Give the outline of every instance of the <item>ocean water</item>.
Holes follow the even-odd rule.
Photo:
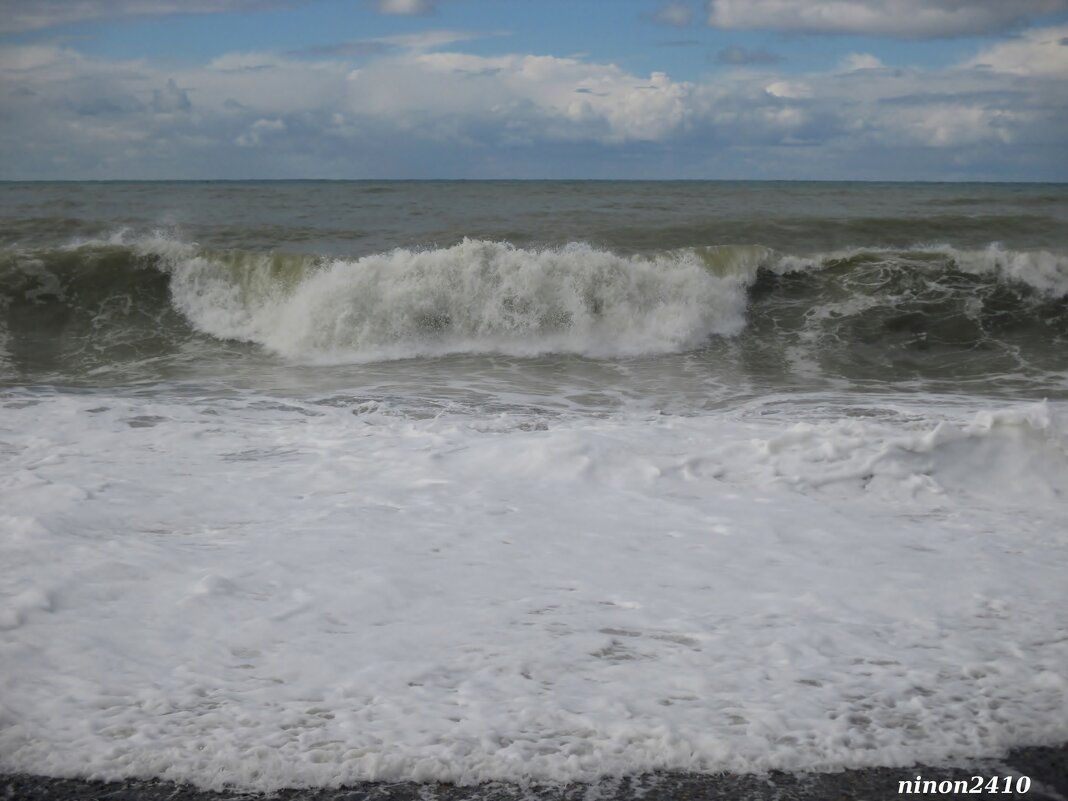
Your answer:
[[[0,769],[57,776],[164,777],[210,787],[332,786],[365,779],[562,781],[659,769],[757,771],[949,762],[1068,738],[1068,185],[676,182],[209,182],[0,184]]]

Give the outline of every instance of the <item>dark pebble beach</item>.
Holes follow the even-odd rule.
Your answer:
[[[1068,801],[1068,744],[1058,747],[1030,747],[1013,750],[1003,759],[983,760],[957,767],[914,766],[906,768],[872,768],[823,773],[711,774],[675,773],[650,773],[627,777],[605,778],[597,782],[560,785],[521,785],[494,783],[469,786],[407,782],[370,782],[334,789],[286,789],[267,795],[236,790],[212,791],[160,780],[132,780],[117,782],[52,778],[23,774],[0,776],[0,798],[14,801],[249,801],[256,799],[287,801],[639,801],[882,801],[886,799],[972,799],[979,798],[1026,799],[1030,801]],[[971,791],[979,785],[978,776],[984,785],[997,776],[998,792]],[[1022,776],[1031,779],[1027,792],[1019,792]],[[954,792],[954,788],[966,786],[969,792]]]

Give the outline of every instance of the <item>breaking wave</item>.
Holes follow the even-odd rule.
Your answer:
[[[336,361],[363,361],[465,352],[493,352],[522,355],[556,352],[611,356],[677,351],[697,347],[713,335],[737,334],[744,326],[747,278],[742,274],[712,275],[694,254],[672,254],[649,259],[627,258],[579,244],[558,249],[524,250],[501,243],[467,240],[453,247],[426,251],[397,250],[353,260],[311,261],[292,257],[233,255],[213,258],[195,254],[170,261],[172,302],[197,329],[221,338],[253,341],[287,357]]]
[[[195,338],[252,343],[296,362],[355,363],[460,353],[496,353],[520,356],[559,353],[613,357],[685,352],[740,334],[744,347],[849,352],[864,359],[947,352],[962,354],[1058,346],[1068,340],[1068,257],[1046,251],[1008,251],[995,246],[972,252],[939,245],[899,250],[865,248],[805,256],[782,254],[760,245],[696,247],[628,257],[582,243],[534,250],[485,240],[465,240],[451,247],[421,250],[400,249],[351,259],[242,251],[209,251],[187,242],[158,237],[37,251],[6,250],[0,255],[0,366],[29,343],[76,355],[82,363],[158,355]]]

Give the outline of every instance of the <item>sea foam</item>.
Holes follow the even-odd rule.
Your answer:
[[[787,416],[772,397],[733,412],[687,416],[621,414],[544,419],[534,428],[508,416],[454,413],[431,418],[257,396],[187,399],[94,393],[25,398],[3,409],[0,430],[10,469],[0,488],[8,537],[0,539],[0,614],[4,651],[0,769],[58,776],[161,777],[214,787],[334,786],[364,780],[567,781],[661,769],[755,772],[943,762],[992,755],[1012,746],[1063,743],[1068,633],[1063,613],[1064,498],[1032,489],[1045,472],[1051,485],[1064,475],[1062,405],[955,411],[921,401],[891,409],[854,403],[803,427],[798,397]],[[1021,469],[1016,479],[993,473],[984,456]]]

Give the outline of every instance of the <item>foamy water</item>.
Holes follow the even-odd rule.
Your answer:
[[[561,419],[451,414],[417,421],[383,407],[339,407],[256,399],[171,402],[53,396],[6,403],[4,428],[5,700],[0,749],[8,769],[112,778],[155,775],[211,786],[331,785],[362,779],[579,779],[638,769],[741,770],[827,768],[960,758],[1062,737],[1068,639],[1062,601],[1068,454],[1059,412],[1046,405],[990,413],[859,406],[808,424],[789,424],[762,402],[724,416]]]
[[[1065,248],[1035,220],[1052,190],[962,189],[957,201],[996,206],[1002,228],[947,216],[943,239],[850,241],[857,231],[908,230],[912,211],[886,222],[887,195],[844,186],[872,208],[797,224],[812,198],[775,213],[752,240],[684,240],[698,223],[685,219],[647,248],[634,247],[651,207],[701,187],[575,188],[572,217],[549,217],[538,187],[457,187],[456,193],[487,192],[481,212],[431,243],[426,221],[368,249],[247,247],[273,214],[250,184],[226,229],[138,230],[34,240],[29,222],[0,260],[0,770],[95,778],[164,777],[207,787],[335,786],[363,780],[562,781],[663,769],[748,772],[949,763],[1068,738],[1064,701],[1068,690],[1068,388]],[[613,236],[555,237],[577,217],[628,201],[632,226]],[[140,188],[126,215],[170,215],[171,187]],[[902,210],[950,201],[923,187],[898,191]],[[306,198],[335,227],[340,186]],[[727,203],[700,230],[745,228]],[[419,186],[418,198],[445,220],[454,202]],[[100,188],[103,209],[125,204],[122,186]],[[804,232],[797,247],[781,240],[790,225]],[[218,203],[209,184],[194,209]]]

